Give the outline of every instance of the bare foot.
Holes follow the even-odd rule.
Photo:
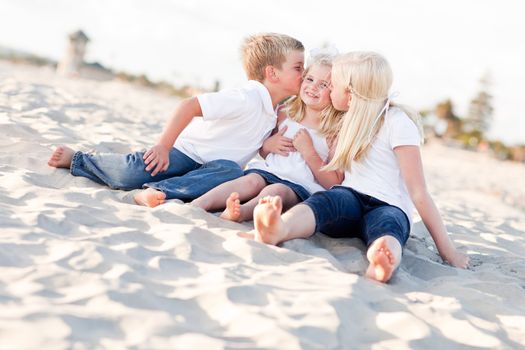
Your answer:
[[[76,152],[74,150],[66,146],[60,146],[57,147],[51,156],[48,161],[48,165],[52,167],[61,168],[70,168],[71,163],[73,156]]]
[[[166,194],[162,192],[152,188],[147,188],[147,189],[140,191],[134,195],[134,199],[137,204],[144,206],[151,207],[155,207],[161,204],[165,203]]]
[[[226,201],[226,208],[220,216],[222,219],[239,222],[240,220],[240,213],[241,215],[240,205],[239,194],[236,192],[232,192]]]
[[[387,237],[383,236],[375,240],[369,248],[367,252],[367,257],[370,263],[366,272],[366,276],[372,279],[374,279],[380,282],[387,282],[392,276],[397,266],[400,262],[401,245],[392,237]],[[394,253],[399,250],[399,254]],[[394,246],[396,243],[398,247]],[[398,258],[396,258],[397,254]]]
[[[273,197],[269,196],[260,199],[258,204],[254,210],[254,224],[255,230],[253,231],[255,240],[268,244],[276,245],[285,239],[286,233],[284,225],[281,219],[282,207],[282,199],[278,196]]]

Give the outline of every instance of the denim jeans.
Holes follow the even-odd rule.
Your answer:
[[[330,190],[317,192],[302,203],[310,207],[314,214],[316,221],[316,232],[321,232],[331,237],[338,238],[361,238],[367,246],[382,236],[389,235],[393,236],[404,246],[409,236],[410,230],[410,225],[407,215],[399,208],[391,205],[376,198],[343,186],[334,186]]]
[[[189,172],[182,176],[178,176],[155,182],[148,182],[142,187],[150,187],[161,191],[165,193],[167,199],[176,198],[187,202],[197,198],[204,194],[213,188],[221,184],[238,178],[244,175],[243,171],[238,164],[230,160],[218,159],[220,160],[214,160],[199,166],[200,167]]]
[[[139,189],[145,187],[151,187],[156,188],[166,193],[168,199],[176,198],[187,201],[194,199],[205,193],[214,187],[224,182],[232,180],[243,175],[243,171],[235,162],[227,160],[216,160],[202,165],[173,147],[169,154],[169,165],[168,169],[153,176],[145,170],[146,166],[143,159],[144,152],[136,152],[129,154],[95,154],[76,152],[73,157],[70,169],[72,175],[86,177],[98,183],[106,185],[113,189],[128,190]]]

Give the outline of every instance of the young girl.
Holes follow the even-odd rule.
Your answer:
[[[389,64],[381,55],[369,52],[352,52],[336,59],[332,71],[332,102],[335,108],[346,111],[333,158],[325,168],[330,169],[345,169],[345,178],[342,185],[313,195],[303,203],[292,208],[281,216],[282,202],[280,196],[262,198],[254,211],[254,236],[256,240],[275,245],[290,239],[308,237],[319,231],[333,237],[360,237],[367,245],[367,258],[370,262],[365,276],[383,282],[388,281],[401,261],[402,249],[408,238],[411,226],[411,214],[414,204],[431,235],[442,258],[453,266],[467,268],[468,257],[456,250],[447,233],[439,213],[426,188],[419,148],[421,136],[417,115],[400,106],[392,104],[388,95],[392,80],[392,73]]]
[[[329,144],[333,143],[341,121],[342,113],[334,109],[330,100],[330,91],[331,55],[317,55],[312,61],[305,71],[299,95],[284,106],[279,115],[279,133],[273,137],[277,144],[280,137],[292,139],[294,151],[267,154],[265,160],[251,164],[243,177],[221,184],[191,203],[206,210],[215,210],[227,207],[220,217],[228,220],[239,221],[252,220],[253,210],[258,203],[258,199],[268,195],[278,195],[282,198],[284,208],[287,209],[309,197],[311,193],[324,190],[342,182],[343,171],[321,171],[329,157]]]

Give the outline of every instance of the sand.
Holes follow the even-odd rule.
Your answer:
[[[309,239],[292,240],[276,248],[238,237],[236,232],[249,229],[251,225],[231,223],[193,207],[173,200],[154,209],[133,205],[126,192],[111,190],[83,178],[71,176],[67,170],[47,167],[46,161],[56,144],[66,144],[76,149],[109,152],[127,152],[153,145],[178,99],[118,82],[100,82],[60,78],[49,69],[0,63],[0,349],[91,349],[95,348],[194,349],[458,349],[469,348],[511,349],[525,348],[525,165],[495,160],[487,155],[451,148],[432,141],[423,150],[428,185],[455,244],[471,258],[471,269],[459,270],[442,263],[426,229],[417,219],[400,268],[387,285],[363,278],[366,265],[363,245],[355,239],[333,240],[319,234]]]

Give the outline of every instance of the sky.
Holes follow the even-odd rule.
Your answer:
[[[479,79],[487,73],[491,78],[490,92],[493,96],[494,118],[489,136],[510,143],[525,143],[525,121],[521,104],[525,75],[525,29],[518,1],[506,0],[389,0],[347,1],[211,0],[0,0],[0,46],[23,50],[57,60],[64,56],[67,34],[81,28],[91,40],[86,55],[87,61],[100,63],[115,70],[147,75],[154,80],[166,80],[178,85],[189,84],[211,88],[217,79],[223,88],[238,86],[246,80],[240,61],[239,47],[243,38],[251,34],[268,31],[285,33],[300,39],[306,47],[306,53],[328,43],[342,52],[361,50],[374,50],[386,56],[394,72],[393,90],[400,92],[396,101],[421,109],[431,109],[440,102],[451,98],[457,115],[466,116],[470,100],[480,91]]]

